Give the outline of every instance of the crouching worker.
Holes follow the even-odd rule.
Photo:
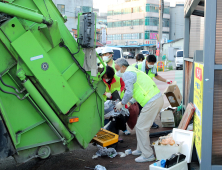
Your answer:
[[[137,139],[137,149],[132,154],[139,157],[134,160],[137,162],[143,162],[154,161],[155,159],[152,148],[150,146],[149,132],[152,125],[158,113],[159,113],[163,106],[164,101],[161,93],[152,79],[143,72],[137,69],[133,66],[129,66],[129,64],[126,59],[120,58],[115,61],[115,67],[117,71],[124,73],[122,78],[125,83],[125,92],[121,102],[117,103],[115,107],[117,110],[121,110],[129,101],[132,97],[143,107],[140,114],[135,127]]]
[[[105,85],[106,85],[106,89],[104,95],[103,94],[104,101],[111,100],[117,100],[117,99],[121,100],[124,94],[125,84],[122,78],[119,77],[115,75],[115,72],[113,68],[109,66],[106,66],[106,71],[102,78]],[[110,120],[106,119],[105,120],[104,124],[106,125],[109,121]],[[104,68],[100,68],[99,71],[102,72],[103,72]]]
[[[109,66],[106,67],[106,72],[103,76],[103,78],[102,76],[104,82],[106,86],[106,90],[103,96],[105,101],[108,100],[114,100],[119,99],[113,96],[112,97],[112,93],[114,96],[114,92],[119,92],[116,94],[119,94],[121,100],[124,94],[125,84],[122,78],[119,77],[115,75],[115,72],[113,68]],[[103,72],[103,69],[102,70]]]

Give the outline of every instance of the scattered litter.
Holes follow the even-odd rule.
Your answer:
[[[99,145],[97,145],[98,150],[99,149],[96,153],[96,155],[101,156],[107,156],[111,158],[114,158],[117,154],[116,150],[113,148],[109,148],[103,147]]]
[[[98,155],[93,155],[92,159],[97,159],[98,157]]]
[[[118,156],[119,154],[121,158],[128,156],[126,154],[122,152],[118,152]]]
[[[97,165],[95,168],[95,170],[106,170],[106,168],[100,165]]]
[[[126,151],[125,149],[125,154],[128,155],[132,154],[132,153],[131,149],[127,149]]]

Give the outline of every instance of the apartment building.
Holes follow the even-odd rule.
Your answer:
[[[138,53],[138,51],[152,45],[156,45],[158,31],[159,19],[159,0],[125,0],[124,2],[111,5],[108,6],[108,15],[107,20],[108,24],[107,33],[107,45],[112,46],[117,46],[123,48],[123,51],[132,51]],[[163,26],[163,37],[169,39],[170,25],[170,5],[169,1],[164,3]]]
[[[62,15],[66,15],[67,17],[67,21],[65,24],[69,30],[72,34],[76,35],[77,30],[78,18],[78,13],[82,12],[84,13],[88,12],[92,12],[93,6],[93,0],[53,0],[54,3],[58,9],[61,13]]]
[[[175,40],[179,39],[184,38],[184,24],[185,20],[184,15],[184,4],[180,2],[181,3],[176,3],[176,5],[175,6],[170,8],[170,18],[171,16],[170,23],[170,40]]]

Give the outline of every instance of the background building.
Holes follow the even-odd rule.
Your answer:
[[[184,38],[184,19],[185,21],[184,14],[184,4],[182,3],[177,3],[175,7],[171,7],[170,10],[170,18],[171,16],[170,23],[170,40],[176,40],[182,38]]]
[[[123,48],[123,51],[131,51],[137,53],[142,49],[147,49],[148,46],[156,44],[157,34],[158,34],[159,16],[159,0],[125,0],[124,2],[120,1],[121,3],[114,4],[108,6],[108,15],[107,20],[108,24],[107,33],[107,45],[121,47]],[[170,3],[165,1],[164,5],[163,26],[163,37],[169,40],[170,26]]]
[[[93,4],[93,0],[53,0],[54,4],[56,5],[58,9],[61,13],[62,15],[66,15],[67,17],[67,21],[65,24],[69,30],[73,35],[76,35],[77,33],[78,15],[79,12],[92,12]]]

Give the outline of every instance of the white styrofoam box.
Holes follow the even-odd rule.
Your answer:
[[[186,161],[182,161],[184,162],[181,162],[169,168],[164,168],[156,166],[155,167],[152,163],[149,167],[149,169],[152,170],[188,170],[187,162]]]
[[[173,131],[173,139],[176,141],[183,141],[183,144],[182,144],[180,153],[184,154],[185,156],[186,154],[186,159],[184,159],[188,162],[186,163],[190,163],[191,162],[193,147],[194,137],[194,133],[191,131],[179,129],[174,128]]]
[[[158,145],[154,145],[154,148],[156,155],[157,160],[167,159],[169,158],[174,154],[178,152],[181,152],[181,148],[182,144],[178,145],[180,146],[172,146],[168,145],[164,146]]]

